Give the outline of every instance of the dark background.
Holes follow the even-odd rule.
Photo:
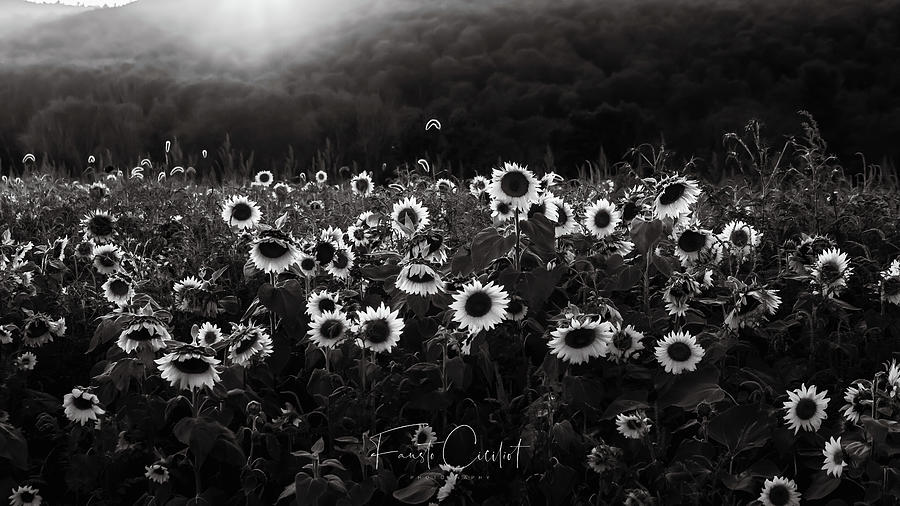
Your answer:
[[[587,160],[615,162],[636,144],[663,142],[684,158],[696,154],[713,172],[722,163],[722,137],[757,117],[775,142],[799,131],[798,109],[811,111],[831,148],[851,168],[863,163],[855,153],[864,152],[868,161],[893,166],[900,149],[900,2],[888,0],[707,0],[417,1],[328,2],[326,10],[298,14],[273,1],[265,22],[253,24],[240,5],[267,3],[231,1],[227,19],[210,17],[219,0],[143,0],[121,8],[83,12],[58,18],[0,19],[0,158],[3,173],[20,170],[25,152],[75,175],[83,171],[89,153],[127,169],[144,157],[162,160],[164,141],[177,138],[184,164],[195,163],[201,149],[208,149],[215,161],[228,133],[233,150],[253,157],[253,169],[271,168],[288,177],[288,167],[310,168],[315,158],[332,169],[356,162],[358,169],[392,166],[426,155],[461,174],[483,173],[501,159],[543,166],[552,155],[555,170],[570,175]],[[424,132],[424,122],[433,117],[444,123],[442,132]],[[22,7],[22,0],[0,0],[5,13]],[[29,5],[28,10],[60,8]],[[284,162],[290,147],[294,159]]]

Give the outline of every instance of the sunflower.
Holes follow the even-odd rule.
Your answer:
[[[531,204],[526,215],[522,219],[530,219],[535,215],[540,213],[552,223],[556,223],[559,216],[557,207],[552,201],[553,195],[542,195]]]
[[[894,259],[887,270],[881,272],[881,286],[883,299],[892,304],[896,305],[900,305],[900,259]]]
[[[276,198],[280,201],[286,200],[289,194],[293,192],[293,189],[289,185],[281,182],[274,184],[273,193]]]
[[[97,181],[91,184],[88,188],[88,192],[91,198],[96,201],[100,201],[109,194],[109,187],[102,182]]]
[[[13,342],[13,338],[16,333],[18,333],[18,328],[13,324],[9,324],[0,326],[0,344],[10,344]]]
[[[827,418],[826,408],[831,399],[826,397],[827,391],[817,393],[815,384],[807,388],[804,383],[800,389],[787,392],[789,400],[783,403],[786,414],[784,418],[796,433],[802,428],[807,431],[814,432],[818,430],[823,420]]]
[[[615,205],[605,199],[601,199],[585,209],[584,227],[596,237],[601,239],[611,234],[615,229],[621,220],[621,213],[617,210]]]
[[[520,297],[515,296],[512,297],[508,306],[507,305],[506,319],[512,321],[522,321],[528,313],[528,307]]]
[[[216,325],[210,322],[206,322],[198,328],[197,342],[201,345],[211,347],[222,339],[222,330]]]
[[[54,337],[60,337],[65,334],[66,327],[64,317],[54,321],[48,315],[41,313],[33,313],[25,320],[23,328],[23,344],[27,347],[36,348],[54,340]]]
[[[96,270],[103,274],[110,275],[115,273],[122,269],[121,263],[123,258],[121,251],[118,247],[112,244],[104,244],[95,247],[92,252],[93,258],[93,264]]]
[[[296,263],[299,267],[302,274],[306,277],[314,277],[317,269],[317,265],[315,257],[306,253],[301,252],[298,258]]]
[[[688,273],[680,272],[674,272],[667,282],[663,292],[663,298],[666,303],[666,308],[669,315],[674,316],[684,316],[688,308],[688,302],[701,293],[701,285],[693,276]]]
[[[440,178],[434,183],[435,189],[439,192],[455,192],[457,188],[456,184],[450,180],[445,178]]]
[[[764,506],[800,506],[801,495],[797,490],[797,484],[792,480],[782,477],[775,476],[771,479],[765,480],[763,489],[758,499]]]
[[[644,203],[647,195],[645,189],[639,186],[635,186],[626,190],[624,196],[619,202],[619,208],[621,212],[621,217],[623,222],[628,223],[638,217],[646,218],[650,211],[649,206]]]
[[[493,200],[501,200],[508,203],[513,210],[526,211],[530,208],[531,204],[538,200],[540,190],[538,181],[531,171],[514,163],[505,163],[503,169],[493,169],[492,178],[487,190]]]
[[[410,245],[405,260],[420,259],[430,262],[441,264],[446,263],[448,256],[448,248],[444,236],[435,232],[425,234],[418,234],[410,241]]]
[[[440,502],[447,498],[451,494],[455,487],[457,482],[458,477],[458,473],[454,472],[450,472],[447,476],[444,483],[437,491],[436,495],[436,499]]]
[[[326,291],[316,291],[308,296],[306,314],[314,318],[320,316],[326,312],[341,311],[342,307],[339,303],[338,294]]]
[[[160,461],[149,466],[145,466],[145,477],[150,480],[159,484],[165,484],[169,479],[169,471],[165,464]]]
[[[829,441],[825,443],[825,447],[822,452],[825,459],[821,469],[826,471],[826,473],[838,478],[840,478],[844,468],[847,464],[841,444],[841,437],[836,438],[831,437]]]
[[[412,444],[416,445],[417,448],[429,448],[436,442],[437,438],[436,439],[437,434],[429,424],[420,424],[411,437]]]
[[[684,266],[692,265],[703,258],[705,259],[709,257],[716,245],[715,237],[710,230],[700,228],[699,224],[695,221],[685,226],[676,226],[672,235],[676,245],[675,254]]]
[[[352,250],[345,247],[341,247],[336,250],[331,263],[326,266],[326,271],[337,279],[346,279],[350,277],[350,272],[354,265],[355,255]]]
[[[762,235],[756,229],[742,221],[732,221],[724,227],[723,231],[718,235],[718,239],[728,253],[732,255],[739,260],[743,260],[750,256],[759,246]]]
[[[855,423],[859,422],[860,416],[866,413],[871,413],[871,407],[873,400],[872,390],[866,387],[863,384],[859,383],[855,385],[848,387],[845,393],[844,399],[846,403],[840,410],[847,421]]]
[[[179,310],[189,312],[204,311],[209,303],[209,302],[215,300],[209,286],[209,282],[197,278],[193,276],[188,276],[173,285],[174,307]],[[216,314],[213,310],[212,314]]]
[[[255,186],[268,187],[273,183],[274,178],[272,172],[267,170],[263,170],[256,173],[254,180],[251,184],[251,186]]]
[[[286,271],[291,265],[295,263],[300,254],[299,250],[296,246],[293,237],[276,229],[269,229],[260,232],[258,236],[252,243],[250,253],[250,258],[255,267],[267,273],[280,273]]]
[[[682,176],[671,176],[662,180],[657,186],[656,191],[656,196],[653,205],[653,213],[658,219],[671,218],[675,218],[690,211],[690,206],[696,203],[701,191],[696,181],[690,180]]]
[[[453,296],[454,302],[450,305],[450,309],[454,310],[453,320],[459,323],[460,328],[467,329],[473,334],[483,330],[491,330],[504,319],[506,310],[509,303],[509,298],[506,291],[490,282],[486,285],[482,285],[481,281],[475,280],[469,284],[462,287],[462,291]]]
[[[760,289],[746,290],[735,295],[735,307],[731,310],[726,318],[725,322],[730,328],[735,329],[745,327],[753,327],[757,326],[759,322],[766,320],[769,315],[774,315],[782,302],[777,290]]]
[[[318,265],[324,267],[331,263],[337,249],[340,245],[335,241],[329,237],[328,239],[323,239],[318,241],[313,249],[313,254]]]
[[[623,328],[619,325],[614,325],[610,339],[607,341],[608,345],[608,357],[612,360],[618,363],[625,362],[638,354],[644,347],[642,341],[644,337],[643,333],[636,331],[631,324]]]
[[[634,250],[634,243],[631,241],[629,232],[620,228],[614,231],[609,235],[597,240],[591,248],[599,254],[608,256],[615,255],[626,256]]]
[[[885,386],[886,389],[890,387],[889,397],[898,397],[900,393],[900,364],[897,363],[896,359],[892,359],[891,363],[885,363],[885,371],[887,378],[887,382]]]
[[[308,206],[310,210],[322,210],[324,209],[324,205],[323,201],[319,200],[313,200],[309,201]]]
[[[504,222],[510,219],[514,216],[514,208],[508,201],[501,199],[492,199],[491,202],[492,217],[496,223]]]
[[[235,195],[226,201],[223,205],[221,216],[225,223],[238,229],[251,229],[256,227],[260,222],[262,215],[261,211],[256,202],[243,196]]]
[[[102,285],[106,299],[111,303],[121,306],[126,306],[135,295],[135,292],[129,278],[120,274],[114,274],[108,278],[106,282]]]
[[[310,329],[307,334],[311,341],[321,348],[330,348],[332,349],[346,337],[350,329],[350,323],[346,316],[342,311],[337,310],[335,311],[327,311],[318,316],[314,316],[310,324]]]
[[[555,355],[560,359],[573,364],[587,363],[591,358],[606,356],[608,349],[608,343],[613,334],[613,326],[610,322],[590,321],[584,321],[575,318],[568,327],[560,328],[550,333],[553,338],[547,343],[551,354]]]
[[[320,185],[324,185],[327,181],[328,180],[328,176],[326,172],[321,170],[316,172],[315,177],[316,182]]]
[[[16,357],[15,362],[16,365],[19,370],[33,370],[37,363],[37,359],[34,353],[28,352],[24,352]]]
[[[229,352],[230,359],[233,364],[245,367],[249,365],[255,360],[261,360],[270,356],[273,352],[273,344],[269,335],[261,328],[251,324],[250,325],[234,324],[232,332],[229,338],[230,343]]]
[[[648,434],[652,426],[649,420],[642,411],[638,411],[627,415],[623,413],[618,414],[616,418],[617,431],[627,438],[634,439],[641,439]]]
[[[621,449],[617,447],[608,445],[601,440],[599,445],[592,448],[591,452],[587,456],[587,464],[590,469],[599,474],[612,470],[619,469],[622,465],[622,461],[623,453]]]
[[[473,177],[469,185],[469,193],[475,197],[480,198],[484,194],[487,189],[488,184],[488,180],[483,176],[478,175]]]
[[[113,214],[99,210],[96,210],[85,216],[81,223],[84,230],[85,239],[89,239],[96,243],[105,243],[110,241],[115,233],[115,227],[116,221]]]
[[[546,173],[539,179],[539,185],[542,192],[548,191],[559,182],[564,180],[564,178],[552,171]]]
[[[93,252],[96,245],[93,241],[83,241],[76,245],[74,252],[75,257],[81,259],[93,259]]]
[[[578,230],[578,221],[576,220],[573,208],[559,197],[553,196],[549,199],[548,205],[554,206],[556,210],[555,233],[555,237],[562,237],[570,234]]]
[[[212,389],[216,382],[220,381],[220,376],[215,366],[221,362],[215,357],[212,349],[205,346],[198,346],[187,344],[182,344],[155,361],[161,371],[161,377],[169,381],[171,386],[184,390],[202,389],[206,387]]]
[[[370,196],[373,192],[373,183],[371,177],[366,170],[351,179],[350,185],[354,194],[362,196]]]
[[[410,237],[426,228],[430,222],[428,210],[414,197],[409,197],[398,202],[393,205],[392,220],[392,228],[399,234],[404,237]]]
[[[398,310],[392,311],[382,303],[376,308],[368,307],[358,315],[358,332],[363,342],[363,347],[376,352],[389,351],[397,344],[405,325],[404,320],[400,318]]]
[[[42,503],[42,498],[39,494],[39,489],[29,486],[20,486],[11,490],[13,495],[9,496],[10,502],[10,506],[40,506]]]
[[[833,248],[825,251],[818,255],[817,259],[810,273],[815,283],[821,287],[823,295],[830,298],[847,286],[847,281],[853,270],[849,265],[847,254],[842,252],[838,248]]]
[[[380,213],[376,213],[372,211],[364,211],[358,215],[356,219],[355,224],[365,228],[373,228],[378,226],[381,220],[382,215]]]
[[[64,396],[63,405],[66,417],[71,421],[78,422],[83,426],[89,421],[96,421],[98,416],[106,413],[100,406],[99,400],[97,396],[80,387],[74,387],[72,391]]]
[[[817,259],[819,255],[827,249],[834,247],[834,243],[829,238],[821,236],[809,236],[802,234],[800,243],[789,257],[788,262],[792,270],[799,274],[807,274]]]
[[[149,348],[154,352],[166,347],[165,341],[172,339],[162,320],[152,314],[146,314],[150,311],[146,310],[139,314],[129,314],[126,318],[127,325],[121,332],[117,341],[118,346],[127,353],[131,353],[139,348]]]
[[[69,243],[69,239],[67,235],[66,237],[60,238],[55,239],[53,243],[47,251],[47,255],[51,258],[58,260],[59,262],[63,262],[65,257],[65,250]]]
[[[396,287],[407,294],[426,296],[434,295],[444,290],[444,284],[436,270],[424,263],[411,262],[403,266],[397,277]]]
[[[654,351],[658,362],[664,367],[666,372],[674,374],[680,374],[685,371],[694,371],[706,352],[696,341],[695,337],[686,331],[673,331],[657,342],[657,346]]]

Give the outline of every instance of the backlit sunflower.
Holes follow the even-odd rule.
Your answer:
[[[556,210],[555,231],[556,237],[562,237],[568,235],[577,231],[579,226],[578,222],[575,216],[573,208],[559,197],[554,196],[549,199],[548,205],[554,206]]]
[[[371,177],[366,170],[351,178],[350,185],[354,194],[362,196],[370,196],[373,192],[373,183]]]
[[[243,196],[235,195],[226,201],[223,205],[221,216],[224,222],[230,226],[235,227],[242,230],[255,228],[260,222],[262,215],[261,211],[256,202]]]
[[[483,176],[478,175],[472,178],[469,185],[469,193],[475,197],[480,198],[484,194],[487,189],[488,184],[488,180]]]
[[[300,254],[294,240],[290,235],[275,229],[262,230],[251,244],[250,257],[255,267],[267,273],[280,273],[286,271],[291,265],[295,263]]]
[[[623,413],[618,414],[616,418],[617,431],[628,439],[641,439],[648,434],[652,426],[649,420],[642,411],[638,411],[627,415]]]
[[[146,308],[139,314],[130,314],[125,317],[126,325],[120,334],[116,344],[128,354],[140,348],[146,349],[148,348],[154,352],[166,347],[165,341],[172,339],[163,321]]]
[[[345,247],[341,247],[336,249],[336,250],[331,263],[326,266],[326,271],[337,279],[346,279],[350,277],[350,272],[354,265],[355,255],[351,249]]]
[[[109,302],[120,306],[124,306],[128,305],[130,300],[136,295],[132,284],[129,278],[120,274],[114,274],[108,278],[106,282],[102,285],[104,291],[104,295]]]
[[[392,221],[392,227],[394,231],[404,237],[410,237],[426,228],[430,222],[428,210],[414,197],[409,197],[394,204],[391,217]]]
[[[229,357],[232,363],[243,367],[247,367],[256,361],[260,361],[270,356],[273,352],[273,344],[270,336],[261,328],[252,324],[247,325],[239,324],[234,324],[232,331],[229,337]]]
[[[161,377],[169,382],[171,386],[184,390],[202,389],[206,387],[212,389],[216,382],[220,381],[220,377],[216,367],[220,362],[214,355],[214,351],[210,347],[187,344],[181,344],[162,357],[155,360],[161,371]]]
[[[762,235],[753,227],[742,221],[732,221],[724,227],[723,231],[718,236],[718,240],[726,252],[739,260],[743,260],[749,257],[759,246]]]
[[[825,445],[823,452],[824,462],[821,469],[826,471],[826,473],[835,477],[840,478],[843,472],[843,468],[847,466],[845,455],[841,445],[841,437],[836,438],[832,437]]]
[[[701,191],[696,181],[690,180],[682,176],[671,176],[660,181],[656,188],[656,196],[653,205],[653,212],[656,217],[660,219],[669,218],[675,218],[690,211],[690,206],[696,203]]]
[[[618,363],[625,362],[634,357],[644,348],[643,340],[644,334],[635,330],[633,326],[629,325],[623,328],[618,324],[612,330],[612,334],[608,342],[608,358]]]
[[[621,220],[621,215],[614,204],[605,199],[601,199],[585,209],[584,227],[596,238],[601,239],[613,233],[614,230]]]
[[[322,290],[314,292],[308,296],[306,314],[314,318],[320,316],[326,312],[341,311],[343,307],[339,304],[338,294]]]
[[[493,169],[492,178],[487,190],[492,199],[508,203],[513,210],[517,209],[521,212],[526,212],[534,202],[538,200],[540,191],[539,182],[531,171],[514,163],[505,163],[503,169]]]
[[[364,347],[376,352],[389,351],[398,343],[405,325],[403,319],[399,317],[399,310],[392,311],[382,303],[377,308],[367,307],[364,311],[358,314],[358,332]]]
[[[463,290],[453,296],[454,300],[450,307],[454,312],[452,319],[459,323],[460,329],[467,329],[474,334],[482,330],[491,330],[504,319],[507,307],[509,303],[509,297],[506,291],[490,282],[483,286],[479,280],[475,280],[461,288]]]
[[[254,180],[251,184],[251,186],[268,187],[273,183],[274,179],[272,172],[267,170],[263,170],[256,173]]]
[[[758,499],[764,506],[800,506],[801,495],[797,490],[797,484],[792,480],[782,477],[775,476],[771,479],[765,480],[763,489]]]
[[[575,319],[566,327],[562,327],[551,332],[552,339],[547,343],[551,354],[555,355],[561,360],[574,364],[586,363],[592,358],[606,356],[608,349],[608,342],[613,334],[613,325],[609,322]]]
[[[411,262],[404,265],[397,277],[396,287],[407,294],[414,295],[427,296],[434,295],[444,290],[444,284],[438,272],[426,263]]]
[[[105,410],[100,407],[100,403],[97,396],[80,387],[74,387],[72,391],[64,396],[63,405],[66,417],[71,421],[80,423],[83,427],[88,421],[94,421],[98,419],[97,415],[105,414]]]
[[[105,243],[111,241],[115,233],[115,228],[116,220],[112,214],[101,210],[96,210],[85,216],[81,223],[84,233],[85,239],[93,241],[95,243]]]
[[[39,347],[49,342],[53,342],[54,338],[62,337],[66,332],[65,318],[63,317],[57,320],[53,320],[47,315],[43,313],[31,313],[24,322],[23,329],[23,342],[24,346],[34,348]]]
[[[873,399],[872,390],[861,383],[858,383],[847,388],[844,398],[846,404],[840,408],[840,412],[842,412],[845,419],[850,422],[859,423],[860,416],[864,414],[870,414],[872,410]]]
[[[686,371],[694,371],[705,354],[705,350],[697,343],[695,337],[686,331],[672,331],[664,338],[659,340],[654,351],[658,362],[664,367],[665,371],[674,374],[680,374]]]
[[[100,273],[108,275],[114,274],[122,268],[121,263],[123,259],[121,250],[116,246],[112,244],[104,244],[95,247],[93,251],[93,264],[96,270]]]
[[[197,342],[203,346],[211,347],[222,339],[222,330],[216,325],[210,322],[205,322],[198,328]]]
[[[309,339],[319,347],[332,349],[347,337],[351,326],[349,321],[344,313],[340,311],[327,311],[318,316],[314,316],[310,324],[310,328],[308,332]]]
[[[815,283],[821,290],[822,295],[826,297],[833,297],[847,286],[847,281],[852,273],[852,269],[847,258],[847,254],[842,252],[836,248],[823,251],[818,257],[810,273]]]
[[[789,400],[783,403],[786,414],[783,418],[796,433],[802,428],[807,431],[814,432],[819,429],[823,420],[827,418],[826,408],[831,399],[826,397],[827,391],[817,393],[816,386],[812,385],[808,388],[803,384],[800,389],[787,392]]]

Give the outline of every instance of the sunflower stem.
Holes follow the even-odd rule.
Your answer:
[[[519,210],[517,206],[514,211],[515,231],[516,240],[515,244],[515,248],[514,267],[516,272],[520,272],[521,252],[521,235],[519,219]]]
[[[809,347],[808,370],[810,373],[813,369],[815,356],[815,331],[817,327],[817,307],[815,303],[812,306],[810,320],[810,330]]]

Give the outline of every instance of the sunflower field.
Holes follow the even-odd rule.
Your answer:
[[[266,170],[232,184],[210,185],[194,169],[146,160],[132,170],[84,181],[5,177],[0,186],[0,483],[12,505],[333,505],[400,504],[483,505],[818,504],[900,504],[900,188],[876,166],[849,177],[808,121],[803,134],[775,148],[764,144],[755,123],[723,140],[734,174],[718,185],[706,184],[663,148],[637,147],[608,179],[592,173],[575,180],[508,161],[464,181],[425,170],[404,172],[380,185],[368,173],[289,175]]]

